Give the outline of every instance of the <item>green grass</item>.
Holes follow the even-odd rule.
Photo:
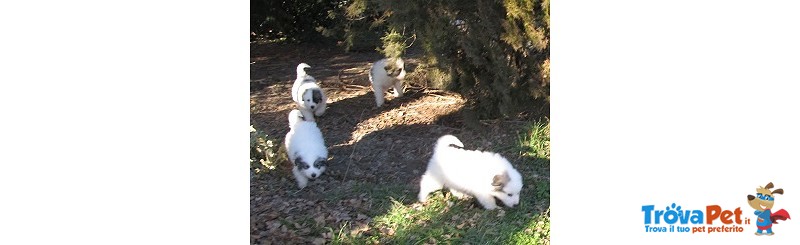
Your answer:
[[[549,244],[550,225],[549,206],[549,123],[545,122],[532,123],[529,129],[520,136],[517,145],[509,148],[513,150],[518,148],[519,160],[512,160],[516,156],[508,156],[523,174],[526,185],[523,189],[520,205],[513,208],[505,208],[498,210],[485,210],[473,200],[458,200],[445,191],[434,192],[425,206],[414,202],[416,193],[408,193],[402,194],[401,187],[381,186],[377,187],[371,186],[354,186],[370,192],[372,198],[384,200],[376,203],[374,213],[368,214],[373,218],[368,228],[361,232],[352,232],[350,224],[331,229],[334,234],[332,244],[515,244]]]
[[[282,150],[281,145],[274,139],[261,130],[254,128],[251,124],[250,133],[250,163],[251,173],[259,174],[273,170],[283,161],[287,161],[285,154]]]
[[[522,148],[522,155],[532,157],[548,159],[550,158],[550,126],[549,122],[536,122],[531,125],[529,132],[519,138],[518,143]]]

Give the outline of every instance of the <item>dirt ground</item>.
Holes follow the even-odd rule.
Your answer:
[[[383,57],[378,52],[358,53],[346,53],[335,47],[331,48],[285,44],[252,44],[251,49],[251,124],[256,128],[264,131],[281,145],[288,130],[288,112],[294,108],[290,94],[292,84],[296,76],[295,67],[304,61],[312,67],[306,70],[319,81],[329,99],[327,112],[317,120],[329,150],[328,168],[321,179],[311,182],[303,191],[298,189],[287,162],[271,172],[255,176],[251,182],[251,244],[311,243],[330,235],[323,230],[306,226],[308,222],[336,230],[345,222],[371,219],[368,205],[376,201],[361,193],[351,193],[354,186],[402,186],[399,195],[414,197],[418,189],[418,181],[430,156],[433,144],[440,135],[453,134],[460,138],[469,148],[483,150],[514,144],[533,118],[524,114],[517,118],[481,122],[481,131],[468,130],[460,116],[465,101],[459,94],[426,88],[423,81],[409,81],[404,97],[394,98],[390,93],[386,94],[387,104],[377,109],[369,85],[368,70],[371,63]],[[419,62],[413,54],[406,58],[406,63],[413,65]]]

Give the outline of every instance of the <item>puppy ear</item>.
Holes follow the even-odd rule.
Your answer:
[[[770,189],[774,187],[773,183],[771,182],[770,182],[763,188],[768,189]]]
[[[316,90],[312,90],[312,99],[314,103],[321,103],[322,101],[322,94],[320,90],[318,90],[314,89]]]
[[[458,145],[454,144],[452,144],[452,143],[448,145],[448,147],[460,149],[464,149],[464,148]]]
[[[303,169],[307,168],[308,164],[301,158],[296,158],[295,162],[294,163],[298,168],[302,170]]]
[[[772,194],[784,194],[784,192],[782,188],[778,188],[780,189],[776,189],[772,191]]]
[[[495,187],[495,191],[501,191],[506,184],[510,181],[510,177],[506,171],[505,170],[502,174],[496,175],[493,178],[492,186],[494,186]]]
[[[325,166],[327,163],[326,159],[324,158],[318,158],[315,163],[315,166]]]
[[[384,67],[384,69],[389,76],[393,77],[399,75],[400,71],[401,73],[402,68],[399,68],[392,64],[387,62],[387,63]]]

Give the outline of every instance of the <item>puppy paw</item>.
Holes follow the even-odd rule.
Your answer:
[[[383,94],[380,94],[376,93],[375,101],[376,107],[376,108],[380,108],[384,103],[385,101],[385,97],[384,99]]]
[[[464,193],[458,191],[450,190],[451,195],[452,195],[458,199],[463,200],[468,199],[472,196],[470,196]]]
[[[485,206],[483,207],[487,210],[493,210],[499,207],[493,204],[491,205]]]
[[[418,196],[418,199],[420,203],[426,203],[429,199],[429,195],[433,192],[420,192]]]
[[[303,189],[308,185],[308,181],[307,179],[299,178],[297,180],[298,187],[299,189]]]
[[[495,202],[493,198],[491,197],[485,198],[487,197],[480,197],[482,198],[478,198],[479,203],[487,210],[492,210],[497,208],[498,207]]]
[[[322,116],[325,112],[326,111],[325,107],[320,107],[320,108],[315,111],[314,110],[314,115],[317,117]]]

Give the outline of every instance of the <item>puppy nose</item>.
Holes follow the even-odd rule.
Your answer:
[[[312,105],[312,106],[309,107],[312,109],[314,109],[316,107]]]
[[[316,173],[312,173],[311,176],[312,178],[316,178],[317,174]]]
[[[752,200],[755,199],[755,196],[751,195],[749,195],[747,196],[748,200]]]

